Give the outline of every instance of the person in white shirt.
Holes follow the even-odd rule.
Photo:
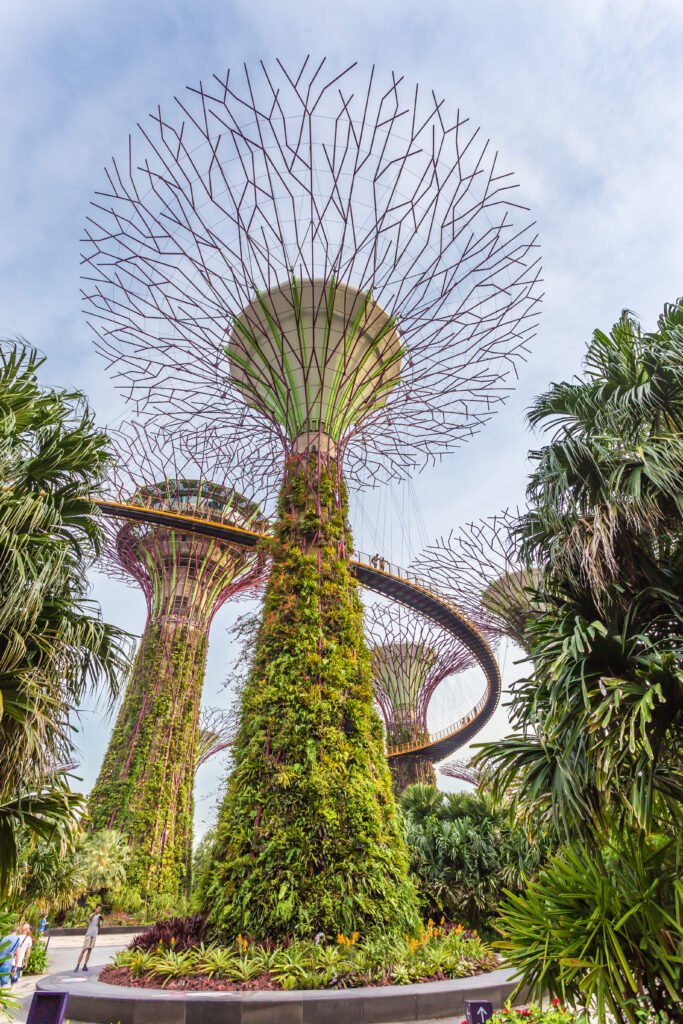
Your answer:
[[[13,984],[17,982],[21,976],[23,970],[28,963],[33,942],[31,934],[31,927],[28,923],[24,923],[21,927],[20,932],[20,938],[14,954],[14,969],[11,978]]]
[[[95,910],[90,916],[82,947],[75,970],[78,971],[82,960],[84,957],[83,971],[88,971],[88,963],[97,938],[102,921],[102,917],[101,912],[102,908],[99,904],[95,907]]]

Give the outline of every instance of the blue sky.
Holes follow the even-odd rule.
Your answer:
[[[491,137],[506,167],[513,168],[538,222],[543,250],[546,295],[539,333],[514,395],[475,441],[404,488],[390,489],[354,505],[354,525],[359,546],[375,550],[371,527],[381,530],[389,556],[405,562],[422,540],[522,500],[528,450],[536,442],[526,433],[522,415],[532,396],[549,383],[577,372],[585,344],[595,326],[608,327],[626,306],[651,325],[663,303],[683,294],[683,131],[683,6],[678,2],[503,0],[358,0],[279,3],[274,0],[96,0],[6,0],[0,7],[0,336],[22,335],[48,355],[45,382],[84,388],[103,424],[117,418],[122,406],[94,349],[79,303],[79,240],[90,200],[110,156],[123,151],[129,131],[155,107],[215,71],[262,59],[298,63],[306,53],[345,64],[353,60],[398,72],[443,96],[452,112],[459,106]],[[138,633],[144,621],[143,599],[134,591],[94,574],[94,592],[109,618]],[[230,701],[222,686],[229,672],[230,646],[226,631],[236,612],[227,607],[214,622],[206,687],[208,704]],[[89,788],[98,770],[110,726],[95,710],[86,711],[81,742],[82,773]],[[221,767],[208,765],[199,779],[198,819],[201,827],[210,813]],[[506,726],[503,712],[481,737],[500,734]],[[506,653],[506,681],[515,678],[514,654]],[[416,499],[421,515],[396,512]]]

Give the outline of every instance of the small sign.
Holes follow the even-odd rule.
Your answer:
[[[36,992],[33,996],[27,1019],[27,1024],[63,1024],[67,1006],[68,992]]]
[[[465,1011],[468,1024],[484,1024],[493,1017],[493,1007],[491,1002],[487,1001],[481,1001],[471,1000],[465,1002]]]

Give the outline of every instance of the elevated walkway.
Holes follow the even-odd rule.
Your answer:
[[[435,762],[443,761],[476,735],[491,717],[499,702],[501,690],[501,678],[495,657],[485,638],[457,609],[431,588],[428,582],[378,556],[356,553],[350,562],[351,569],[361,585],[374,592],[416,610],[455,636],[471,653],[485,674],[487,686],[484,696],[467,714],[446,728],[417,744],[409,743],[387,747],[388,758],[417,754]],[[255,546],[266,533],[181,513],[139,505],[95,499],[95,503],[105,515],[183,530],[249,547]]]

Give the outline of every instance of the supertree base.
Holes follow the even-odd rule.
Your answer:
[[[213,866],[202,898],[215,930],[230,941],[239,932],[261,939],[368,930],[415,921],[415,895],[408,877],[408,860],[395,805],[383,744],[383,729],[374,709],[370,657],[364,642],[362,608],[348,562],[351,540],[347,524],[345,490],[335,463],[321,464],[319,453],[288,458],[272,550],[272,566],[252,668],[241,698],[241,719],[234,750],[235,764],[219,819]]]

